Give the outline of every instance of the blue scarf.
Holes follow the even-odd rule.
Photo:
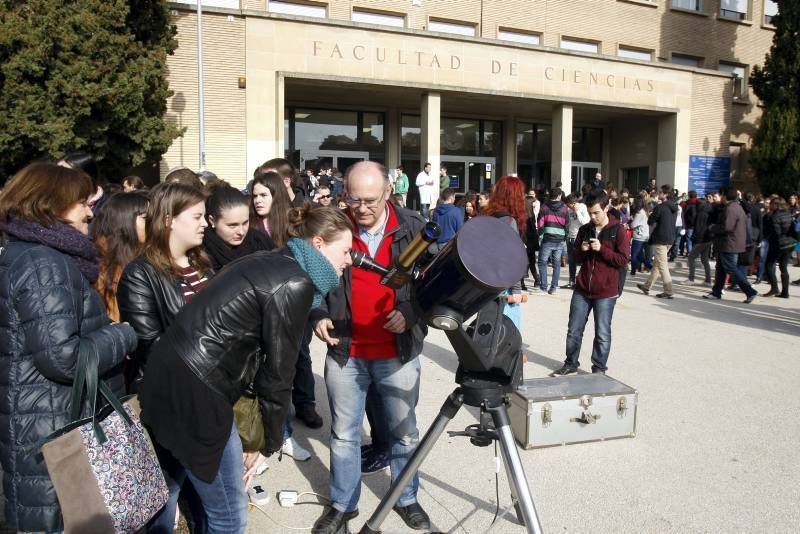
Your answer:
[[[298,238],[290,238],[287,244],[301,268],[309,275],[315,287],[314,297],[312,307],[318,307],[327,293],[338,286],[340,282],[338,274],[329,261],[317,250],[305,240]]]

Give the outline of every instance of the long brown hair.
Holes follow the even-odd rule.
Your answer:
[[[148,205],[147,193],[139,192],[118,193],[110,197],[93,222],[90,233],[98,249],[100,274],[94,285],[105,302],[107,311],[112,320],[119,321],[119,315],[116,299],[118,283],[124,268],[140,254],[141,248],[136,229],[137,217],[146,216]]]
[[[160,273],[170,278],[176,278],[179,273],[179,267],[175,262],[172,256],[169,245],[171,220],[190,207],[205,201],[205,196],[202,191],[194,187],[180,183],[161,183],[152,189],[149,208],[147,212],[146,229],[146,239],[143,251],[143,257]],[[205,275],[210,269],[210,263],[202,247],[198,246],[190,249],[187,253],[190,263],[201,275]]]
[[[286,243],[288,239],[289,216],[288,215],[291,208],[291,203],[283,181],[279,174],[275,172],[267,172],[255,176],[252,186],[253,196],[255,195],[254,190],[256,184],[261,185],[267,188],[270,192],[272,196],[272,203],[270,211],[267,217],[267,222],[271,235],[271,237],[278,247],[283,247]],[[264,228],[262,219],[256,214],[251,201],[251,226],[259,230],[263,231]]]
[[[90,177],[82,171],[49,163],[33,163],[22,169],[11,178],[0,195],[0,220],[7,222],[14,219],[49,227],[69,223],[64,217],[67,211],[79,202],[85,202],[94,191]]]

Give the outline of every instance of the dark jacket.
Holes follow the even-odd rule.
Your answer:
[[[166,277],[158,271],[145,259],[140,258],[127,265],[120,280],[117,292],[117,299],[121,320],[130,324],[136,332],[138,343],[129,363],[126,373],[129,386],[134,392],[142,378],[150,349],[171,324],[174,318],[186,302],[181,287],[181,279],[177,277],[173,279]]]
[[[442,232],[440,237],[436,242],[442,244],[447,243],[460,229],[464,223],[464,212],[453,204],[440,204],[433,212],[433,219],[441,228]]]
[[[781,247],[781,238],[786,238],[790,237],[790,233],[793,223],[793,218],[787,210],[781,210],[767,213],[764,218],[764,237],[769,243],[770,250],[779,250]],[[785,239],[784,247],[786,242],[791,242]]]
[[[233,406],[251,382],[259,400],[265,432],[266,444],[263,453],[267,455],[279,450],[283,442],[283,428],[291,401],[291,393],[298,353],[316,287],[288,249],[269,252],[257,252],[228,264],[209,284],[181,309],[153,351],[151,358],[157,358],[162,352],[158,349],[166,342],[170,345],[163,354],[177,353],[190,370],[212,390],[222,395]]]
[[[697,209],[700,199],[696,198],[691,198],[686,201],[682,214],[683,218],[684,227],[688,229],[693,229],[696,227],[696,223]]]
[[[747,241],[747,216],[738,201],[731,201],[725,206],[721,222],[713,226],[711,230],[713,234],[719,238],[719,251],[725,253],[735,253],[739,254],[746,251]]]
[[[103,301],[69,257],[47,246],[19,241],[11,241],[4,247],[0,244],[0,459],[2,463],[6,525],[18,531],[53,531],[63,528],[57,499],[45,465],[37,446],[42,439],[69,423],[70,392],[80,347],[89,341],[98,348],[100,376],[120,395],[124,390],[120,366],[125,355],[135,347],[136,337],[130,326],[123,324],[110,324]],[[84,408],[83,415],[88,416],[88,410]]]
[[[694,243],[704,243],[711,242],[713,239],[709,231],[710,221],[712,210],[711,206],[706,200],[700,200],[695,206],[694,230],[693,239]]]
[[[625,268],[630,260],[631,244],[627,231],[614,216],[609,216],[608,224],[602,229],[598,237],[602,248],[598,251],[591,250],[587,251],[581,250],[582,243],[595,236],[595,225],[591,222],[581,227],[578,232],[573,249],[575,261],[581,264],[581,268],[576,279],[576,290],[591,299],[598,299],[614,297],[621,293],[621,286],[620,269]]]
[[[655,206],[648,219],[648,224],[651,225],[650,239],[650,243],[658,245],[671,245],[675,242],[676,228],[677,207],[671,200],[666,200]]]
[[[331,319],[334,326],[332,336],[340,339],[337,346],[328,346],[328,354],[340,365],[345,365],[349,358],[352,338],[351,311],[351,268],[347,268],[342,278],[342,285],[330,292],[319,307],[311,311],[310,317],[313,325],[323,319]],[[424,338],[427,334],[427,327],[416,313],[412,304],[412,295],[410,283],[395,291],[395,306],[405,318],[408,330],[396,336],[397,354],[403,364],[417,357],[422,351]],[[399,225],[394,229],[391,250],[392,261],[396,260],[402,252],[425,225],[425,221],[418,212],[394,207]]]

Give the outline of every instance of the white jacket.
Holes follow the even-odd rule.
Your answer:
[[[576,239],[580,227],[590,222],[590,217],[586,205],[577,201],[574,209],[569,209],[568,236],[569,239]]]
[[[419,190],[420,202],[422,204],[435,205],[438,195],[438,189],[435,185],[435,177],[427,173],[423,170],[416,176],[416,184]]]

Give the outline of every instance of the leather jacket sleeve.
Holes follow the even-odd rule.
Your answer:
[[[263,322],[261,334],[265,357],[255,377],[254,388],[259,400],[265,435],[265,448],[261,451],[266,457],[279,450],[283,442],[283,429],[291,402],[291,394],[299,348],[313,299],[313,285],[307,280],[293,279],[288,281],[267,299],[262,310]]]
[[[117,299],[119,307],[121,320],[129,323],[136,333],[138,340],[138,345],[132,356],[138,365],[144,366],[151,346],[158,340],[165,328],[160,318],[155,290],[143,266],[137,263],[127,265],[120,280],[117,293]]]

